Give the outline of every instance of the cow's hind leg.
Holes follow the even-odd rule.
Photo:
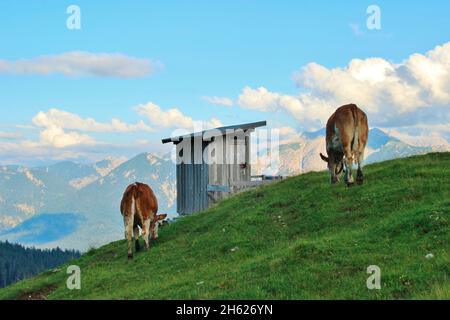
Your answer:
[[[344,160],[345,168],[345,182],[347,185],[348,186],[352,186],[354,183],[352,172],[353,161],[353,157],[350,155],[348,156],[346,156]]]
[[[150,248],[150,219],[145,219],[142,228],[143,237],[145,241],[145,246],[147,250]]]
[[[131,259],[133,258],[132,247],[133,229],[134,215],[130,215],[132,216],[126,216],[124,217],[125,231],[125,235],[127,240],[128,248],[128,258]]]
[[[136,226],[135,225],[134,230],[135,246],[136,252],[140,251],[141,248],[139,240],[140,235],[139,232],[139,228],[140,227]]]
[[[362,169],[362,163],[364,156],[364,152],[359,152],[357,156],[357,160],[358,168],[357,173],[356,182],[358,185],[362,185],[364,180],[364,177]]]
[[[357,173],[356,182],[358,185],[362,185],[364,180],[364,177],[363,172],[361,167],[358,167]]]
[[[346,150],[344,159],[345,171],[345,182],[347,185],[348,186],[352,186],[354,183],[353,176],[352,176],[353,156],[351,152],[352,151],[347,151]]]

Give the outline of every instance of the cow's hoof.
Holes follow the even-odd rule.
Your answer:
[[[347,183],[347,187],[351,187],[354,186],[354,182],[347,182],[346,185]]]
[[[356,181],[356,182],[358,185],[362,185],[363,184],[364,176],[361,170],[358,170]]]
[[[128,260],[133,260],[133,254],[128,254]]]
[[[137,252],[141,250],[141,247],[139,241],[136,241],[135,246],[135,248]]]

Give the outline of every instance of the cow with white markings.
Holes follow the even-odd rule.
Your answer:
[[[123,196],[121,203],[121,212],[124,219],[125,230],[125,234],[128,244],[128,258],[133,259],[132,244],[133,234],[134,232],[135,246],[136,252],[141,249],[139,241],[140,234],[138,229],[141,228],[143,237],[145,242],[145,246],[147,250],[150,248],[150,242],[151,236],[154,240],[158,239],[159,222],[167,218],[167,214],[158,214],[158,201],[152,189],[146,184],[136,182],[132,185],[128,186]]]

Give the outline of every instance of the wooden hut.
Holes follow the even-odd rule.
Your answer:
[[[190,134],[163,139],[162,143],[174,143],[176,147],[177,211],[181,215],[186,215],[205,210],[214,202],[227,196],[231,193],[236,192],[260,183],[251,179],[251,134],[258,127],[266,126],[266,120],[261,122],[249,123],[218,128]]]

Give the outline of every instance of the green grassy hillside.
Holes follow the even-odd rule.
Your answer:
[[[35,299],[346,299],[402,299],[431,298],[450,299],[450,152],[407,158],[366,166],[366,183],[361,187],[346,188],[343,184],[331,186],[326,172],[305,174],[235,196],[200,214],[183,218],[161,230],[160,238],[150,251],[138,253],[133,261],[127,261],[125,241],[119,241],[91,251],[71,264],[80,265],[82,274],[82,290],[70,291],[66,288],[67,270],[48,272],[30,280],[23,281],[0,291],[0,299],[30,298]],[[378,265],[381,269],[382,290],[368,290],[366,285],[368,265]],[[430,252],[434,257],[425,258]]]

